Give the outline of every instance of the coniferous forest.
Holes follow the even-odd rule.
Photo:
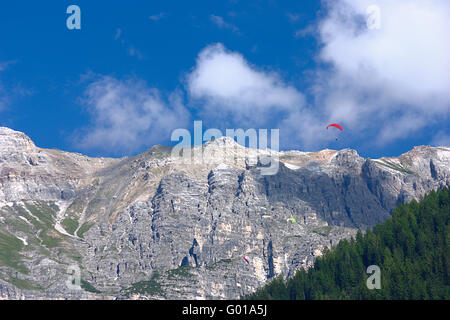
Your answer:
[[[413,200],[408,204],[401,204],[394,210],[391,218],[364,233],[358,231],[356,239],[342,240],[330,250],[326,249],[323,255],[315,260],[314,266],[307,271],[303,269],[298,270],[294,277],[285,280],[280,276],[253,294],[242,299],[285,300],[360,299],[419,299],[450,299],[449,267],[450,233],[449,221],[450,217],[450,188],[445,188],[438,191],[432,191],[419,202]],[[381,289],[368,289],[366,283],[371,274],[366,272],[369,265],[377,265],[380,269]]]

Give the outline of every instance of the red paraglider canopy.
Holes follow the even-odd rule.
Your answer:
[[[326,127],[327,130],[330,126],[335,127],[341,130],[342,131],[343,131],[343,127],[341,125],[334,123],[331,124]]]

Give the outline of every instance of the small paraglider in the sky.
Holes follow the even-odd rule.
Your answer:
[[[249,260],[248,256],[245,256],[244,254],[243,258],[245,261],[245,263],[246,261],[248,265],[249,264]]]
[[[341,130],[342,131],[343,131],[343,127],[341,125],[334,123],[331,124],[326,127],[328,129],[330,127],[335,127]]]
[[[329,128],[329,127],[333,127],[338,128],[341,132],[343,131],[343,127],[341,125],[334,123],[330,124],[326,127],[327,131]],[[336,141],[338,140],[338,136],[336,136]]]
[[[296,219],[291,217],[291,218],[286,219],[287,224],[286,225],[286,230],[289,234],[294,235],[294,236],[302,233],[302,227],[297,223]]]

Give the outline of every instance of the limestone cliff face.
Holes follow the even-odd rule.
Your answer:
[[[202,152],[203,162],[188,164],[171,155],[171,148],[156,146],[138,156],[119,159],[91,158],[78,154],[38,148],[25,134],[0,127],[0,298],[139,299],[228,299],[252,292],[276,275],[292,276],[297,268],[310,266],[323,249],[355,234],[357,228],[364,229],[387,219],[396,204],[419,198],[430,190],[450,185],[450,148],[417,147],[397,158],[364,159],[353,150],[327,150],[311,153],[296,151],[279,152],[246,149],[228,138],[220,138],[192,149],[193,155]],[[261,163],[254,160],[257,155],[269,156],[280,164],[275,175],[261,175]],[[80,267],[81,290],[67,285],[69,266]]]

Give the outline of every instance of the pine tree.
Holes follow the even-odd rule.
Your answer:
[[[446,299],[450,299],[450,282],[449,278],[450,254],[450,188],[445,188],[437,192],[432,191],[419,202],[414,200],[406,205],[400,205],[394,210],[391,218],[364,233],[358,231],[355,239],[340,241],[337,246],[324,252],[323,256],[317,259],[313,267],[306,271],[302,268],[293,277],[285,282],[280,276],[254,294],[244,298],[253,299]],[[364,270],[373,263],[381,268],[381,290],[369,290],[366,286],[367,275]]]

